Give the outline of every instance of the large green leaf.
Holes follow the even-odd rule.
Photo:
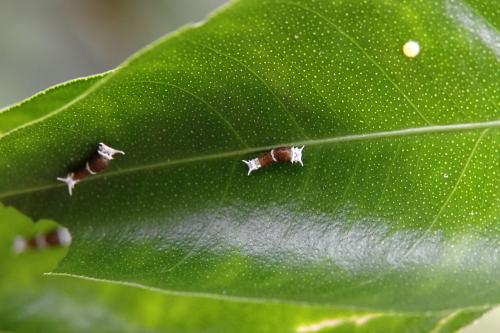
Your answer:
[[[248,298],[266,302],[273,300],[385,311],[443,311],[497,304],[499,300],[499,187],[500,143],[498,17],[495,1],[422,1],[304,1],[244,0],[235,2],[201,26],[186,29],[157,43],[76,96],[67,94],[67,103],[0,136],[0,175],[0,198],[37,218],[52,217],[70,227],[76,241],[57,271],[75,275],[129,282],[174,291],[228,298]],[[54,178],[83,162],[101,140],[128,153],[116,158],[109,170],[78,185],[72,198]],[[282,145],[304,145],[304,167],[282,164],[247,176],[243,160],[263,150]],[[409,39],[419,40],[423,52],[414,59],[405,57],[400,48]],[[35,99],[27,102],[19,117],[37,104]]]
[[[318,328],[325,330],[341,328],[349,332],[365,332],[382,331],[390,327],[394,330],[407,330],[424,331],[462,326],[481,314],[486,309],[419,314],[388,313],[364,311],[342,310],[316,306],[293,304],[234,302],[229,300],[201,299],[196,297],[167,294],[163,291],[143,289],[125,285],[104,283],[90,280],[84,281],[66,277],[39,276],[43,272],[52,269],[67,250],[63,248],[54,248],[17,254],[12,251],[13,240],[18,236],[28,237],[54,228],[56,224],[52,221],[40,221],[36,224],[12,208],[6,208],[0,205],[0,331],[33,332],[196,332],[204,331],[225,332],[310,332]]]

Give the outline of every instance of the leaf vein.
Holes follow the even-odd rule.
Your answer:
[[[263,78],[256,72],[240,60],[228,54],[222,52],[213,48],[194,41],[189,39],[184,38],[183,40],[192,44],[210,51],[224,57],[232,60],[237,63],[244,68],[261,82],[278,103],[284,112],[288,117],[300,133],[305,139],[309,139],[309,138],[302,128],[298,123],[296,119],[286,107],[281,100],[276,94],[269,86]]]
[[[224,115],[202,98],[194,93],[184,88],[168,82],[164,82],[147,80],[136,80],[131,82],[140,83],[148,83],[160,85],[169,86],[181,91],[193,97],[205,105],[222,120],[225,124],[235,136],[242,144],[245,148],[249,148],[249,147],[233,126],[231,124],[224,116]]]
[[[403,97],[419,116],[423,120],[429,125],[433,125],[423,114],[417,107],[409,97],[398,85],[375,59],[370,56],[366,51],[354,38],[344,31],[336,24],[332,21],[320,13],[314,10],[304,6],[295,3],[285,2],[277,2],[285,5],[297,7],[309,12],[317,16],[335,28],[339,34],[343,36],[353,44],[383,75],[391,84]]]
[[[407,252],[403,257],[405,257],[421,242],[428,232],[432,229],[439,219],[458,188],[461,183],[464,176],[469,167],[470,163],[478,148],[480,143],[486,134],[490,130],[485,128],[481,133],[475,143],[456,182],[435,216],[429,226],[422,235],[415,243]]]
[[[197,250],[197,246],[206,234],[215,221],[215,219],[211,219],[205,226],[197,238],[189,251],[180,259],[174,264],[170,267],[162,271],[165,273],[173,271],[175,269],[192,257]],[[221,205],[223,204],[227,196],[236,168],[236,163],[233,164],[230,171],[222,194],[220,198],[219,203]]]
[[[108,172],[103,174],[98,174],[90,178],[83,180],[82,183],[129,173],[183,164],[199,162],[232,157],[268,150],[280,146],[311,146],[355,142],[376,139],[391,138],[395,138],[425,134],[431,134],[494,128],[500,128],[500,120],[485,122],[451,124],[445,125],[440,125],[376,132],[361,134],[355,134],[326,138],[307,140],[303,141],[278,143],[270,146],[254,147],[238,150],[222,152],[198,156],[191,156],[177,159],[158,162],[145,165],[140,165]],[[0,199],[23,194],[67,186],[61,183],[59,184],[51,184],[30,188],[18,190],[8,191],[0,193]]]

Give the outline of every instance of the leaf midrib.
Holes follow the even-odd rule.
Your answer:
[[[409,128],[360,134],[355,134],[317,139],[305,140],[294,142],[279,143],[271,145],[258,147],[251,147],[243,149],[204,155],[175,159],[140,165],[116,170],[94,176],[81,181],[85,182],[98,180],[105,177],[107,178],[115,176],[176,165],[206,161],[230,157],[241,156],[246,154],[255,153],[271,149],[280,146],[307,146],[305,147],[341,143],[347,143],[386,138],[394,138],[451,132],[459,132],[500,127],[500,120],[493,121],[439,125]],[[65,187],[65,184],[54,183],[46,185],[18,190],[7,191],[0,194],[0,199],[30,193],[48,190],[60,187]]]

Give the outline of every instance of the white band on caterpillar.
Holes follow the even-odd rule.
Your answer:
[[[272,159],[274,162],[277,162],[277,160],[274,154],[274,150],[273,148],[270,152]]]
[[[35,237],[35,240],[37,248],[42,249],[46,247],[47,247],[47,243],[44,234],[40,234]]]
[[[93,171],[92,170],[89,165],[89,162],[86,162],[86,166],[85,167],[88,172],[92,175],[94,175],[97,173]]]

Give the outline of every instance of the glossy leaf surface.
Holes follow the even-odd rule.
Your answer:
[[[460,311],[423,314],[408,314],[342,310],[323,307],[294,304],[262,304],[228,300],[206,299],[189,296],[169,295],[160,290],[147,290],[131,286],[56,276],[41,276],[42,272],[51,270],[67,251],[63,248],[38,249],[16,254],[11,248],[16,237],[30,237],[54,229],[57,225],[52,221],[40,221],[35,224],[28,218],[10,207],[0,206],[0,331],[31,332],[193,332],[207,331],[226,332],[312,332],[319,328],[323,330],[339,329],[349,332],[382,332],[388,327],[399,330],[428,330],[439,328],[459,327],[480,315],[484,310]]]
[[[68,94],[66,104],[31,122],[10,129],[0,136],[0,175],[0,199],[37,218],[53,218],[70,227],[75,237],[74,244],[57,271],[78,275],[137,283],[167,290],[220,297],[248,298],[265,302],[273,300],[386,311],[441,311],[499,303],[499,187],[500,145],[498,19],[494,1],[395,2],[391,1],[245,1],[237,1],[201,26],[184,30],[150,47],[75,97]],[[101,141],[127,152],[115,159],[107,171],[79,183],[72,198],[55,179],[85,161]],[[305,145],[304,166],[281,164],[247,175],[242,160],[279,145]],[[418,40],[422,51],[416,58],[406,58],[400,49],[408,39]]]
[[[110,284],[104,284],[65,277],[49,277],[41,279],[38,290],[22,290],[16,298],[7,300],[12,306],[5,310],[5,302],[0,307],[0,327],[7,329],[11,328],[18,332],[38,332],[42,331],[59,332],[191,332],[211,331],[216,332],[294,332],[301,333],[318,332],[354,332],[358,333],[371,332],[429,332],[435,329],[441,332],[452,332],[470,322],[481,314],[481,310],[423,314],[376,313],[364,311],[352,311],[313,306],[271,303],[267,304],[246,303],[193,297],[165,295],[157,292],[130,287]]]

